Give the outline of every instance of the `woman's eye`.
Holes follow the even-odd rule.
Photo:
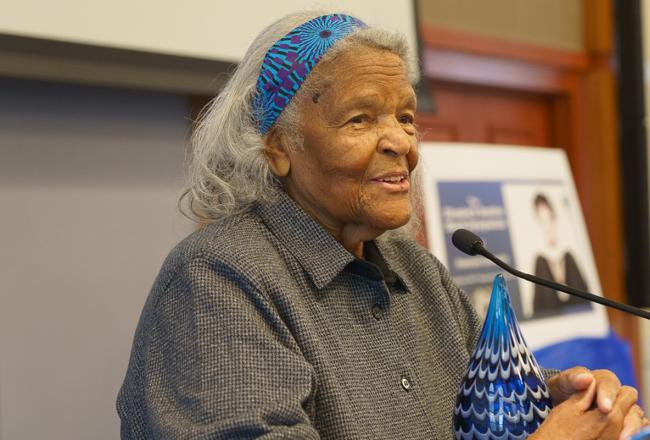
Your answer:
[[[348,123],[353,124],[361,124],[367,120],[365,119],[367,119],[365,115],[358,115],[353,117],[348,120]]]
[[[412,124],[414,123],[414,119],[413,115],[407,114],[400,116],[400,123],[405,124]]]

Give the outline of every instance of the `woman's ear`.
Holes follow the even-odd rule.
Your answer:
[[[288,153],[284,137],[275,127],[272,127],[264,137],[263,140],[265,147],[265,154],[272,172],[278,177],[285,177],[289,174],[290,168],[290,157]]]

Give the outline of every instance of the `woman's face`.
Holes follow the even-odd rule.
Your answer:
[[[418,160],[416,132],[414,125],[416,98],[407,76],[406,68],[399,56],[390,52],[369,48],[362,51],[342,54],[333,62],[319,66],[317,82],[324,85],[299,104],[303,125],[304,146],[290,153],[290,170],[284,182],[290,196],[325,227],[335,231],[350,224],[381,231],[402,226],[409,220],[412,210],[410,197],[411,185],[409,177]]]

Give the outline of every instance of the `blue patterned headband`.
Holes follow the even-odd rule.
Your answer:
[[[333,44],[358,29],[367,27],[363,22],[352,16],[341,14],[331,14],[315,18],[297,27],[273,45],[266,53],[257,82],[257,91],[253,103],[257,118],[260,133],[264,136],[271,127],[305,80],[311,71]]]

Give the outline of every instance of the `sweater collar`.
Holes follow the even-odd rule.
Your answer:
[[[278,189],[275,197],[270,201],[261,202],[256,205],[256,210],[268,228],[285,246],[299,262],[303,268],[309,275],[316,288],[320,290],[327,285],[350,263],[355,260],[355,256],[344,248],[338,241],[300,207],[283,191]]]

